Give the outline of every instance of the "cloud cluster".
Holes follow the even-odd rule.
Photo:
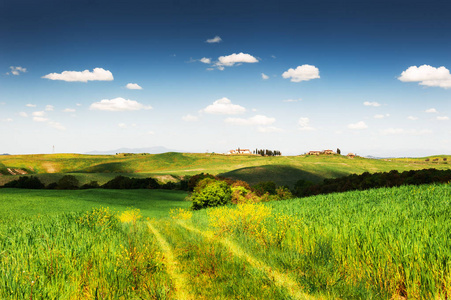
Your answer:
[[[291,68],[286,71],[282,74],[282,77],[286,79],[291,78],[290,81],[293,82],[309,81],[310,80],[320,78],[319,73],[319,69],[312,65],[304,64],[306,65],[299,66],[295,69]]]
[[[373,102],[365,101],[363,104],[366,106],[370,106],[377,107],[381,106],[381,104],[377,102]]]
[[[246,109],[240,105],[232,104],[231,100],[225,97],[212,102],[214,103],[201,110],[201,112],[202,112],[210,114],[222,114],[229,115],[245,113]]]
[[[369,127],[362,121],[360,121],[356,123],[352,123],[347,126],[349,129],[358,130],[366,129]]]
[[[432,87],[451,88],[451,76],[450,71],[446,68],[442,66],[438,68],[433,67],[429,65],[421,65],[420,67],[412,66],[402,72],[398,79],[403,82],[419,82],[419,85],[430,86]]]
[[[76,71],[64,71],[61,73],[51,73],[41,77],[52,80],[60,80],[68,82],[77,82],[100,81],[110,81],[114,80],[112,73],[108,70],[104,70],[103,68],[94,68],[92,72],[88,70],[80,71],[82,72]]]
[[[19,73],[23,73],[27,72],[27,69],[20,66],[10,66],[11,72],[10,70],[11,74],[18,76],[19,75],[21,74]],[[8,72],[7,74],[9,74]]]
[[[207,43],[218,43],[222,41],[222,40],[220,36],[215,36],[215,37],[211,39],[207,39],[206,42]]]
[[[142,90],[142,87],[135,83],[128,83],[126,86],[127,89],[136,90]]]
[[[217,64],[215,65],[220,67],[223,66],[232,66],[236,64],[247,63],[255,63],[259,62],[259,60],[253,56],[249,54],[240,52],[242,53],[235,54],[237,53],[235,53],[225,56],[219,56]]]
[[[150,106],[146,106],[136,101],[123,98],[119,97],[110,100],[106,99],[101,100],[101,101],[93,103],[90,106],[90,110],[114,111],[133,111],[145,109],[145,110],[152,109],[152,107]]]
[[[438,113],[438,111],[434,108],[430,108],[424,111],[427,113]]]
[[[199,60],[199,61],[206,64],[211,64],[212,60],[211,62],[211,58],[208,58],[204,57]]]
[[[299,130],[304,131],[310,131],[315,130],[310,124],[310,119],[307,117],[301,117],[298,121]]]
[[[242,125],[246,126],[253,125],[260,125],[260,126],[273,124],[276,120],[277,119],[269,117],[262,115],[255,115],[254,117],[246,118],[248,119],[242,118],[228,118],[224,121],[227,123],[237,125]]]

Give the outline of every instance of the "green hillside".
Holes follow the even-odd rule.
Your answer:
[[[92,155],[70,154],[35,155],[20,155],[0,156],[0,186],[16,177],[7,174],[7,168],[24,170],[29,174],[34,174],[41,178],[44,183],[54,182],[66,173],[75,174],[83,184],[95,179],[101,184],[120,174],[129,176],[140,177],[155,176],[160,179],[167,179],[167,175],[181,176],[202,173],[208,173],[245,180],[254,183],[265,180],[272,180],[279,184],[293,185],[299,178],[318,182],[325,178],[334,178],[355,173],[359,174],[367,171],[371,173],[395,170],[401,171],[426,168],[449,169],[451,166],[448,162],[451,156],[441,156],[426,158],[404,159],[386,159],[382,160],[361,158],[350,159],[345,156],[332,155],[314,156],[293,156],[265,157],[250,155],[231,156],[216,154],[184,153],[171,152],[162,154],[150,155]]]

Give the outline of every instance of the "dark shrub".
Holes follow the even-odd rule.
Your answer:
[[[69,190],[78,189],[79,185],[79,181],[75,176],[71,175],[64,175],[57,183],[58,186],[57,189],[65,190]]]
[[[275,183],[271,181],[266,181],[268,182],[259,182],[257,185],[253,186],[253,188],[257,194],[258,196],[262,196],[267,193],[270,195],[275,195],[276,193],[276,185]]]
[[[37,177],[31,176],[30,177],[24,176],[25,177],[21,177],[18,179],[5,184],[4,187],[16,188],[33,189],[41,189],[45,188],[45,186]]]

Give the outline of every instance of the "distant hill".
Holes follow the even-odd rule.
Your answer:
[[[101,151],[97,151],[97,150],[85,153],[88,154],[98,154],[100,155],[105,154],[113,154],[113,155],[117,153],[140,153],[159,154],[169,152],[182,152],[176,150],[165,148],[167,147],[159,146],[154,146],[156,147],[136,148],[121,148],[113,150]]]

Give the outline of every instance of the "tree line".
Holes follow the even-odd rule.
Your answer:
[[[259,149],[258,149],[255,149],[253,152],[253,154],[264,156],[280,156],[282,155],[280,151],[278,150]]]

